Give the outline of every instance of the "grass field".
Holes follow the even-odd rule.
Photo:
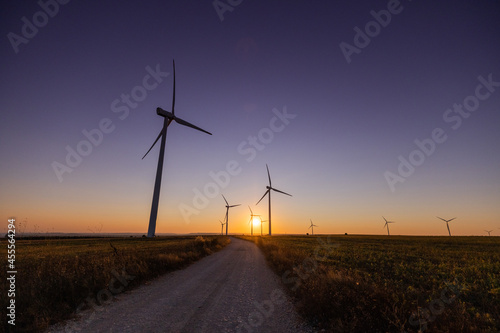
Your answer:
[[[89,308],[99,309],[103,303],[111,302],[114,295],[127,291],[145,281],[170,271],[181,268],[229,244],[230,238],[222,236],[157,237],[153,239],[137,238],[93,238],[71,239],[22,240],[16,240],[16,268],[18,272],[16,278],[16,332],[33,332],[40,331],[57,322],[71,317],[77,311]],[[6,268],[0,272],[0,285],[3,294],[7,289]],[[6,324],[7,297],[2,296],[0,312]],[[6,258],[6,241],[2,239],[1,244]],[[10,328],[5,325],[2,330]]]
[[[500,332],[500,237],[423,237],[401,236],[349,236],[299,236],[241,237],[256,243],[263,251],[270,265],[281,277],[284,285],[297,302],[299,310],[303,316],[318,328],[333,332]]]

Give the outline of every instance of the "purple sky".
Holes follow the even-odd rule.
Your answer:
[[[176,115],[213,133],[213,137],[176,124],[169,127],[157,233],[218,232],[225,213],[222,192],[230,202],[243,205],[230,211],[230,232],[249,232],[247,205],[267,220],[267,201],[254,205],[265,191],[267,162],[275,187],[294,196],[273,195],[273,230],[277,233],[305,233],[312,218],[319,233],[384,233],[382,216],[397,222],[391,225],[391,234],[447,235],[446,225],[435,217],[458,218],[449,225],[455,235],[482,235],[486,229],[500,235],[500,130],[500,44],[500,5],[498,1],[320,1],[244,1],[219,15],[210,1],[89,2],[70,1],[66,4],[45,0],[51,18],[36,1],[3,1],[1,5],[2,63],[0,141],[0,214],[5,221],[0,230],[5,230],[9,216],[28,221],[27,231],[83,232],[102,228],[102,232],[146,232],[159,147],[140,160],[160,131],[164,119],[156,115],[156,107],[171,109],[172,89],[172,59],[176,60]],[[231,160],[238,166],[231,176],[217,185],[209,174],[220,174]],[[87,154],[72,167],[66,163],[67,147]],[[94,134],[97,145],[86,144],[83,130]],[[55,164],[72,172],[54,171]],[[28,25],[38,23],[37,34]],[[100,126],[109,133],[95,134]],[[401,158],[414,166],[401,166]],[[420,150],[414,140],[424,143]]]

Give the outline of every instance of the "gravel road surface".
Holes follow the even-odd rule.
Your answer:
[[[184,269],[165,275],[129,292],[117,295],[115,301],[99,310],[86,310],[75,320],[51,328],[47,332],[228,332],[314,332],[298,316],[293,305],[280,284],[279,279],[268,267],[262,254],[256,245],[248,241],[232,238],[231,244],[222,250],[203,259]]]

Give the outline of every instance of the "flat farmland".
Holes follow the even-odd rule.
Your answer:
[[[444,237],[335,235],[329,236],[308,236],[241,237],[256,243],[263,251],[269,264],[280,277],[288,292],[295,298],[299,312],[317,328],[333,332],[500,332],[500,237]]]
[[[99,309],[113,300],[113,296],[128,291],[146,281],[171,271],[182,268],[222,248],[230,243],[230,238],[222,236],[172,236],[174,237],[136,238],[65,238],[16,240],[16,332],[40,331],[55,323],[72,317],[76,312],[90,308]],[[5,268],[1,273],[1,290],[8,290]],[[7,298],[2,298],[2,316],[6,317]],[[1,240],[3,249],[7,249],[6,240]]]

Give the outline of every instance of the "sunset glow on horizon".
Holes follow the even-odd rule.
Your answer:
[[[465,1],[430,3],[412,1],[319,3],[295,2],[286,4],[243,2],[221,16],[210,3],[159,2],[137,3],[109,2],[97,8],[77,1],[60,6],[58,13],[32,37],[16,46],[6,37],[0,52],[4,61],[1,89],[0,188],[1,232],[6,233],[8,217],[23,223],[25,233],[147,233],[160,144],[141,160],[160,132],[164,118],[157,115],[156,108],[171,109],[173,84],[172,62],[175,58],[176,82],[175,115],[208,131],[211,136],[173,122],[168,128],[156,234],[220,233],[226,210],[223,194],[230,204],[242,204],[229,210],[229,234],[251,234],[249,206],[263,220],[269,220],[267,197],[257,204],[268,186],[267,163],[274,187],[293,196],[272,192],[272,234],[307,234],[311,218],[315,225],[314,234],[387,234],[382,216],[395,223],[390,225],[391,235],[449,235],[445,223],[437,218],[456,219],[449,223],[452,236],[481,235],[500,236],[500,130],[500,92],[499,3]],[[2,4],[2,35],[23,34],[23,16],[31,20],[40,8],[36,1],[28,3],[8,2]],[[260,235],[261,220],[253,218],[253,235]],[[265,235],[269,229],[267,221],[262,226]]]

